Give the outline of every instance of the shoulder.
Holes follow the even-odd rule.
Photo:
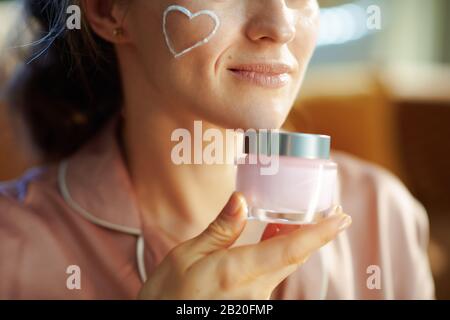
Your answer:
[[[0,182],[0,250],[3,255],[3,250],[15,241],[24,242],[28,237],[45,228],[44,217],[48,213],[44,208],[44,204],[49,204],[49,195],[56,193],[52,183],[53,173],[51,168],[44,167],[32,168],[20,177],[14,180],[5,182]]]
[[[331,158],[338,164],[340,177],[346,183],[370,183],[374,185],[381,184],[388,184],[394,187],[403,187],[403,185],[398,178],[394,176],[391,172],[380,166],[371,162],[359,158],[353,155],[340,151],[333,151]]]
[[[56,171],[51,167],[44,168],[33,168],[16,180],[0,183],[0,261],[0,280],[0,299],[8,298],[41,297],[52,292],[40,292],[39,288],[44,288],[42,281],[53,281],[53,279],[61,280],[61,276],[55,276],[66,253],[61,238],[59,228],[61,223],[58,218],[61,212],[58,192],[54,182],[56,178]]]
[[[27,207],[31,208],[36,199],[36,191],[41,192],[45,190],[49,190],[54,188],[56,179],[56,171],[54,167],[50,166],[45,166],[41,167],[34,167],[28,170],[21,176],[13,180],[0,182],[0,219],[5,218],[13,209],[26,209]]]
[[[7,181],[0,181],[0,196],[9,198],[10,199],[15,199],[19,201],[23,201],[26,195],[27,186],[30,182],[35,181],[42,177],[43,173],[47,171],[47,167],[33,167],[25,172],[24,174],[17,178],[13,180]]]
[[[376,214],[379,219],[387,219],[392,223],[396,223],[401,227],[419,228],[428,229],[428,222],[425,209],[422,205],[411,193],[398,177],[379,165],[374,164],[343,152],[334,151],[332,155],[333,160],[338,164],[339,170],[339,178],[341,185],[341,194],[343,203],[347,202],[349,207],[353,209],[358,203],[360,208],[363,204],[368,209],[372,208],[376,210],[365,210]]]
[[[18,178],[12,181],[0,182],[0,238],[6,234],[13,234],[17,236],[27,234],[36,234],[36,232],[47,228],[50,222],[55,220],[55,214],[58,214],[58,210],[61,206],[61,198],[57,184],[57,165],[49,165],[47,166],[31,168]]]
[[[346,212],[352,216],[354,222],[348,233],[350,245],[354,247],[354,259],[361,259],[374,249],[385,272],[387,290],[393,298],[433,298],[434,287],[430,269],[427,251],[429,239],[429,226],[428,217],[425,209],[422,205],[410,192],[400,179],[382,167],[341,152],[334,152],[332,157],[339,167],[339,175],[341,202]],[[358,245],[354,243],[365,243],[363,253]],[[369,257],[369,261],[374,261],[375,257]]]

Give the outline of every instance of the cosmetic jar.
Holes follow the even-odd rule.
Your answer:
[[[337,177],[337,164],[330,160],[330,151],[331,137],[324,135],[307,134],[282,131],[254,131],[245,132],[244,141],[244,155],[237,160],[237,171],[236,190],[244,195],[248,204],[248,218],[272,223],[291,224],[312,224],[327,216],[334,206]]]

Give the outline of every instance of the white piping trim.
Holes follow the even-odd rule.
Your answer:
[[[137,240],[136,251],[136,253],[138,268],[141,280],[144,284],[147,280],[147,275],[145,265],[145,260],[144,256],[145,252],[145,242],[143,236],[139,236]]]
[[[58,185],[64,201],[76,212],[78,213],[87,220],[96,225],[115,231],[131,235],[138,237],[136,247],[136,255],[138,268],[141,280],[145,284],[147,278],[144,255],[145,249],[145,245],[141,230],[135,228],[118,225],[101,219],[93,215],[77,203],[72,197],[67,185],[66,176],[68,165],[67,160],[60,163],[58,170]]]

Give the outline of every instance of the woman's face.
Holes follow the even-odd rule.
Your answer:
[[[316,0],[133,0],[127,16],[127,30],[135,56],[145,73],[146,80],[149,84],[149,92],[153,92],[160,106],[178,114],[191,113],[195,119],[204,120],[226,128],[278,128],[282,125],[296,98],[309,60],[314,49],[319,19],[319,8]]]

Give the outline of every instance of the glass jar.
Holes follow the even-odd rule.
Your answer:
[[[248,205],[248,218],[274,223],[291,224],[311,224],[328,215],[334,205],[335,193],[337,178],[337,164],[330,160],[330,151],[331,137],[324,135],[320,135],[267,130],[265,131],[249,131],[245,133],[244,156],[238,160],[236,190],[242,193],[246,198]]]

